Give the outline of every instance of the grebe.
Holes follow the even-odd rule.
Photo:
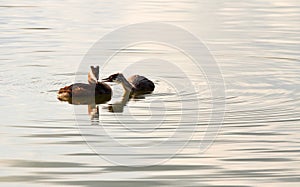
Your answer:
[[[58,92],[57,98],[62,101],[68,101],[69,103],[76,104],[85,104],[93,102],[97,103],[96,104],[105,102],[111,99],[112,90],[111,90],[110,86],[103,82],[98,82],[99,74],[99,66],[90,66],[91,70],[88,74],[88,80],[89,84],[81,83],[76,83],[69,86],[65,86],[65,87],[60,89]]]
[[[122,85],[125,91],[130,93],[132,95],[144,94],[153,92],[155,87],[154,83],[150,80],[143,76],[138,75],[134,75],[126,79],[122,73],[115,73],[117,74],[110,75],[108,78],[102,79],[104,82],[114,82]]]

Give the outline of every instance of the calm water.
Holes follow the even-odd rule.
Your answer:
[[[169,1],[147,0],[135,2],[129,1],[116,2],[108,1],[74,1],[63,2],[59,1],[14,1],[0,2],[0,68],[1,147],[0,160],[1,172],[0,181],[2,186],[67,186],[257,186],[279,186],[288,185],[299,186],[300,182],[300,91],[300,3],[296,0],[269,0],[244,2],[235,0],[191,1]],[[132,99],[117,113],[109,112],[109,107],[122,101],[122,90],[120,86],[113,86],[114,92],[113,100],[99,106],[100,119],[90,119],[87,105],[72,105],[56,100],[56,93],[59,88],[74,82],[77,72],[85,82],[87,69],[78,70],[84,56],[94,43],[106,34],[122,26],[148,21],[159,21],[176,25],[189,31],[201,39],[209,49],[219,66],[226,86],[226,97],[214,98],[220,101],[226,101],[226,114],[223,125],[216,139],[207,151],[198,155],[197,146],[208,122],[211,109],[211,99],[208,86],[201,72],[194,72],[192,66],[188,73],[191,80],[197,80],[196,91],[182,91],[178,94],[185,96],[182,102],[189,106],[183,116],[187,121],[199,120],[195,133],[190,142],[190,146],[167,159],[186,138],[191,138],[188,130],[184,131],[183,138],[170,142],[169,147],[160,150],[154,147],[152,153],[145,151],[129,152],[123,147],[149,147],[167,140],[179,126],[178,121],[181,107],[176,89],[163,80],[177,81],[179,86],[187,84],[179,81],[186,75],[180,74],[173,75],[154,62],[146,62],[144,67],[135,67],[125,71],[126,75],[137,73],[145,75],[155,82],[156,88],[154,93],[143,98]],[[102,73],[101,77],[123,70],[126,63],[152,57],[166,59],[177,64],[183,64],[189,60],[168,47],[150,44],[132,46],[116,55]],[[129,167],[118,165],[125,162],[146,164],[159,163],[149,167]],[[116,139],[120,144],[116,146],[104,134]],[[101,150],[102,156],[98,155],[93,149]],[[195,102],[201,102],[199,107],[194,106]],[[194,124],[186,122],[186,128]],[[117,120],[126,121],[125,126]],[[194,119],[198,112],[200,119]],[[163,121],[163,126],[156,126]]]

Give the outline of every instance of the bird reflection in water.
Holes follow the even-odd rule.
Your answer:
[[[93,125],[98,121],[99,123],[99,107],[98,105],[106,103],[111,100],[112,92],[111,87],[104,82],[113,82],[122,85],[124,89],[124,93],[121,100],[112,104],[110,104],[106,107],[102,108],[108,110],[108,112],[117,113],[122,113],[125,107],[130,99],[145,99],[144,94],[152,93],[155,87],[154,83],[150,80],[143,76],[137,75],[132,76],[127,79],[120,73],[114,74],[105,79],[102,79],[102,83],[98,81],[99,75],[99,66],[94,66],[96,67],[91,66],[91,70],[88,74],[88,84],[80,83],[76,83],[65,87],[60,89],[58,93],[58,99],[62,101],[66,101],[71,104],[76,105],[88,105],[88,113],[90,116]]]
[[[115,73],[104,79],[101,80],[104,82],[109,82],[119,84],[121,84],[124,90],[124,94],[121,101],[115,103],[108,106],[108,111],[110,112],[119,113],[123,112],[124,108],[129,100],[133,98],[136,99],[140,99],[145,98],[143,94],[149,94],[153,92],[155,87],[154,83],[150,80],[143,76],[138,75],[134,75],[130,77],[127,79],[125,77],[122,73]]]

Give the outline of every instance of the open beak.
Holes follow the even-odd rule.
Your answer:
[[[110,78],[109,77],[107,78],[102,79],[102,81],[107,82],[112,82]]]

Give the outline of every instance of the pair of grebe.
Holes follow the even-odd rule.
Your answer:
[[[72,102],[72,98],[76,98],[78,99],[82,98],[86,99],[91,97],[96,100],[96,103],[100,103],[103,101],[110,100],[112,94],[112,90],[109,85],[104,82],[114,82],[118,84],[122,84],[125,91],[125,93],[129,93],[131,95],[151,93],[155,87],[154,83],[150,80],[143,76],[138,75],[134,75],[126,79],[122,73],[111,74],[108,78],[102,79],[102,83],[98,81],[99,77],[99,66],[91,66],[91,70],[88,74],[88,84],[80,83],[76,83],[66,87],[62,88],[58,91],[58,96],[57,96],[59,100]]]

